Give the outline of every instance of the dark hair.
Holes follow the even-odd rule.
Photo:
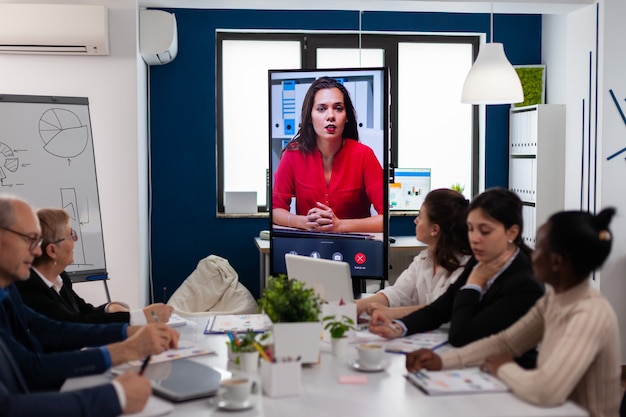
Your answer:
[[[596,215],[587,212],[577,211],[563,211],[552,215],[547,222],[548,226],[547,237],[549,246],[552,251],[561,255],[570,261],[579,280],[586,278],[593,270],[599,268],[604,263],[610,252],[612,244],[612,235],[609,229],[609,225],[616,211],[614,208],[606,208]]]
[[[344,86],[334,78],[324,76],[313,81],[306,94],[302,104],[301,117],[301,122],[297,133],[285,149],[290,150],[299,149],[304,153],[311,153],[317,148],[315,131],[313,127],[311,114],[313,109],[315,94],[322,89],[326,89],[337,88],[342,92],[347,119],[342,135],[343,139],[353,139],[358,141],[357,119],[354,107],[348,92]]]
[[[457,255],[470,255],[471,251],[468,240],[467,225],[465,219],[467,208],[470,202],[460,193],[450,189],[436,189],[429,192],[426,196],[423,204],[425,205],[430,223],[439,225],[440,231],[434,255],[437,263],[451,273],[461,266]]]
[[[519,226],[519,232],[514,242],[518,247],[529,255],[532,251],[522,240],[523,227],[522,202],[518,196],[513,192],[504,188],[496,187],[487,190],[475,197],[469,206],[468,213],[476,209],[480,208],[490,217],[504,225],[506,230],[515,225]]]

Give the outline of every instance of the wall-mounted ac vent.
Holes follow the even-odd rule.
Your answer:
[[[0,53],[44,54],[91,55],[109,55],[108,14],[108,9],[102,5],[37,4],[1,3],[0,8]]]

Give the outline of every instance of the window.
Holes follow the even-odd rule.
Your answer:
[[[390,68],[392,97],[390,116],[392,127],[390,164],[394,167],[409,168],[430,168],[432,173],[432,188],[449,187],[454,183],[462,184],[468,197],[478,192],[478,151],[477,112],[474,107],[460,103],[460,94],[465,76],[469,70],[478,47],[479,38],[474,36],[455,36],[367,34],[362,36],[361,46],[354,34],[285,34],[219,32],[217,36],[217,82],[218,212],[224,212],[224,192],[229,191],[256,191],[259,211],[267,212],[269,163],[268,146],[268,69],[377,67],[386,66]]]

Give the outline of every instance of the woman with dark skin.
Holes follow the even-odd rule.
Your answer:
[[[440,356],[427,349],[421,349],[407,355],[406,366],[408,371],[449,369],[481,365],[483,371],[495,375],[506,383],[515,395],[531,403],[548,406],[558,405],[569,399],[589,411],[592,417],[617,416],[621,393],[620,387],[621,359],[617,319],[612,308],[606,299],[590,286],[589,278],[592,271],[600,267],[609,255],[613,238],[608,226],[616,210],[608,208],[595,215],[586,212],[572,211],[555,213],[538,231],[536,248],[532,256],[533,268],[538,279],[548,284],[549,290],[526,315],[506,330]],[[536,369],[524,370],[514,363],[513,358],[541,342]]]

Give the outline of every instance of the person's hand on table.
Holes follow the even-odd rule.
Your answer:
[[[435,353],[432,350],[423,348],[418,350],[411,352],[406,355],[406,367],[407,371],[411,372],[416,371],[423,369],[430,370],[440,370],[442,367],[442,361],[440,356]]]
[[[113,301],[108,304],[105,309],[105,312],[109,313],[124,312],[129,312],[130,310],[128,306],[124,303]]]
[[[122,363],[131,360],[139,359],[152,354],[159,354],[169,349],[178,349],[178,345],[179,333],[164,323],[153,323],[142,326],[129,326],[127,331],[128,337],[125,341],[110,345],[109,346],[112,362],[116,364]]]
[[[334,214],[331,208],[323,204],[318,202],[316,207],[311,208],[308,212],[306,217],[307,217],[306,225],[308,229],[322,232],[326,231],[327,232],[333,230],[335,220],[338,220]]]
[[[131,414],[139,412],[143,410],[152,392],[150,380],[137,374],[135,371],[128,371],[115,378],[116,381],[120,383],[124,391],[126,398],[126,407],[122,410],[124,414]]]
[[[372,302],[365,305],[365,310],[371,317],[375,311],[379,311],[379,312],[387,317],[391,317],[390,314],[391,309],[387,306],[381,303],[376,302]]]
[[[168,322],[174,309],[170,306],[166,305],[162,303],[156,303],[147,306],[143,308],[143,312],[146,318],[148,323],[156,323],[154,322],[166,323]]]
[[[499,353],[493,354],[488,356],[485,360],[485,362],[481,365],[480,369],[484,372],[489,373],[493,375],[497,375],[497,370],[498,372],[499,367],[506,363],[513,362],[514,360],[510,354],[506,353]]]
[[[403,331],[400,325],[394,323],[387,317],[378,310],[374,310],[373,314],[371,316],[369,327],[370,332],[380,336],[388,339],[400,337],[402,335]]]

